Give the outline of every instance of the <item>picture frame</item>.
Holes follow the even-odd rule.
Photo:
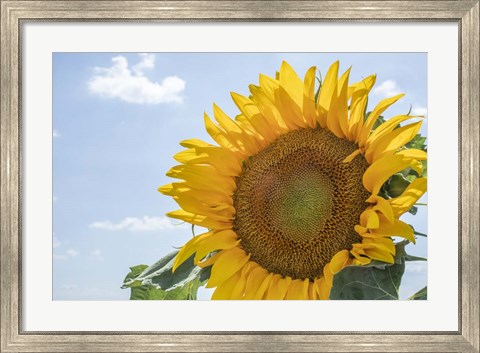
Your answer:
[[[274,1],[53,1],[1,1],[1,237],[0,242],[1,352],[157,352],[203,351],[208,352],[268,352],[272,351],[325,352],[480,352],[480,323],[480,283],[478,274],[480,270],[480,203],[479,172],[480,142],[479,1],[391,1],[387,2],[367,1]],[[84,22],[167,21],[189,22],[232,21],[321,21],[388,22],[392,21],[441,22],[456,22],[459,28],[459,220],[459,326],[456,332],[421,332],[413,333],[391,332],[175,332],[111,332],[107,331],[77,332],[35,332],[23,330],[22,325],[22,111],[22,56],[22,24],[39,21],[80,21]]]

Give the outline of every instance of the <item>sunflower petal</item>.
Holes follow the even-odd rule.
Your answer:
[[[347,250],[343,250],[338,252],[338,253],[334,255],[330,262],[330,268],[333,274],[335,274],[342,270],[345,266],[349,259],[349,251]]]
[[[324,128],[327,127],[327,115],[331,105],[332,99],[336,94],[338,77],[339,62],[337,61],[332,64],[328,70],[324,81],[322,86],[320,90],[320,94],[318,100],[318,104],[317,109],[320,126]]]
[[[229,278],[244,266],[248,262],[250,255],[247,255],[241,248],[236,247],[227,250],[223,250],[218,254],[220,254],[213,265],[210,277],[206,286],[208,288],[216,287],[222,283]]]
[[[228,300],[232,298],[232,294],[236,285],[241,278],[241,271],[238,271],[222,283],[217,287],[212,295],[211,299],[214,300]]]
[[[404,96],[404,94],[400,94],[393,97],[384,99],[385,100],[380,101],[370,114],[366,120],[361,130],[360,135],[358,139],[358,143],[360,147],[364,146],[378,117],[389,107],[397,101]]]
[[[315,103],[315,79],[316,67],[311,67],[307,72],[304,79],[303,98],[303,112],[305,119],[307,123],[311,128],[315,128],[317,123],[317,115]]]
[[[178,267],[180,265],[186,260],[193,255],[205,240],[212,236],[213,232],[211,231],[202,234],[191,239],[182,247],[176,256],[172,270],[175,271]]]
[[[307,279],[304,280],[296,279],[291,282],[291,283],[286,294],[286,295],[285,299],[290,300],[304,300],[308,298],[308,288],[309,280]]]
[[[427,178],[416,178],[407,187],[401,195],[395,198],[388,200],[393,210],[393,214],[397,217],[408,211],[421,196],[426,192],[427,188]]]
[[[365,153],[365,157],[369,163],[372,163],[383,156],[390,154],[397,150],[406,144],[414,138],[417,134],[423,122],[417,122],[396,129],[378,139],[368,147]]]
[[[216,250],[221,250],[230,249],[236,247],[240,242],[236,234],[233,230],[223,230],[225,231],[220,231],[213,234],[199,245],[195,255],[194,263],[196,264],[208,254]]]
[[[380,158],[368,167],[363,176],[363,184],[366,189],[371,192],[373,197],[367,199],[367,202],[371,202],[378,193],[381,187],[390,176],[409,167],[414,168],[418,170],[419,166],[417,161],[398,155],[393,155],[391,156],[387,156]]]

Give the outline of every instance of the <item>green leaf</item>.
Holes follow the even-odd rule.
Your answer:
[[[173,265],[178,251],[174,251],[161,259],[151,266],[141,265],[132,267],[130,273],[126,276],[122,288],[131,288],[131,300],[168,300],[173,299],[177,300],[184,299],[196,299],[198,287],[201,285],[200,274],[202,270],[193,263],[193,255],[178,267],[174,273],[172,271]],[[203,278],[202,282],[210,276],[206,269],[203,273]]]
[[[418,149],[422,150],[427,151],[427,146],[425,142],[426,142],[426,137],[424,137],[419,134],[417,134],[410,142],[405,145],[407,148],[412,149]]]
[[[401,195],[408,186],[410,183],[410,181],[406,179],[403,175],[399,174],[396,174],[392,176],[388,182],[386,189],[388,193],[391,197],[397,197]]]
[[[427,300],[427,286],[426,286],[414,294],[410,297],[407,299],[412,300]]]
[[[405,267],[405,263],[386,266],[383,270],[376,267],[350,266],[345,268],[334,276],[332,289],[330,295],[330,299],[335,300],[399,300],[398,292],[402,277]]]
[[[376,130],[375,129],[386,121],[383,116],[379,116],[375,122],[372,128],[372,130]],[[367,113],[365,121],[368,117],[369,113]]]
[[[426,258],[414,256],[415,255],[406,254],[405,259],[405,261],[427,261],[427,259]]]
[[[130,266],[130,271],[127,275],[124,280],[124,284],[121,288],[126,288],[139,286],[141,285],[141,281],[137,281],[134,279],[147,268],[148,268],[148,265],[139,265],[131,267]],[[126,283],[128,283],[128,286],[126,286]]]
[[[398,300],[400,283],[405,269],[405,258],[407,255],[405,251],[405,246],[409,241],[403,241],[396,244],[396,254],[394,264],[390,264],[378,261],[372,261],[369,265],[361,266],[348,266],[334,276],[332,290],[331,288],[330,299],[335,300]]]

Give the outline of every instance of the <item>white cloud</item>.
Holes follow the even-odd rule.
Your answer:
[[[411,114],[414,115],[426,116],[427,114],[427,108],[422,106],[413,106]]]
[[[107,68],[97,67],[94,68],[95,73],[88,82],[89,90],[93,93],[105,98],[117,98],[129,103],[144,104],[181,103],[183,99],[181,95],[185,88],[185,81],[176,76],[170,76],[166,77],[160,82],[152,81],[144,75],[144,70],[155,68],[155,54],[140,54],[141,60],[130,69],[127,59],[123,56],[117,56],[112,58],[112,66]]]
[[[103,260],[103,258],[101,250],[97,249],[90,251],[90,255],[94,258],[98,260]]]
[[[89,225],[90,228],[102,229],[106,230],[115,231],[127,230],[133,232],[153,231],[158,230],[172,229],[177,226],[167,217],[153,217],[145,216],[141,218],[131,217],[127,217],[117,223],[114,223],[108,220],[106,221],[100,221],[94,222]]]
[[[394,96],[400,94],[401,92],[399,87],[395,81],[391,80],[387,80],[385,81],[375,88],[373,92],[381,96],[388,97]]]
[[[58,199],[54,194],[52,198],[53,202],[56,202]]]
[[[136,75],[141,76],[143,75],[143,71],[146,69],[153,69],[155,66],[155,56],[154,54],[150,54],[142,53],[144,54],[139,54],[142,59],[141,61],[132,67],[132,69],[135,73]]]
[[[54,129],[52,133],[53,138],[57,138],[61,136],[61,135],[58,131]]]
[[[74,249],[70,249],[66,251],[66,255],[67,255],[71,257],[75,257],[79,255],[79,251],[78,251]]]
[[[405,271],[409,273],[420,274],[426,274],[427,272],[427,268],[428,266],[427,261],[414,261],[412,262],[406,262],[406,266]]]
[[[67,290],[72,290],[78,288],[78,285],[76,284],[65,284],[61,286],[62,289]]]

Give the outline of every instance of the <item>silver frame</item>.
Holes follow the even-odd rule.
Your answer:
[[[478,353],[480,346],[479,322],[480,222],[479,155],[480,148],[479,127],[480,78],[479,71],[479,1],[296,1],[122,1],[1,1],[1,93],[0,97],[1,127],[0,141],[1,161],[0,187],[1,217],[0,262],[1,267],[0,286],[1,317],[0,322],[0,352],[223,352],[453,352]],[[459,23],[459,127],[460,154],[459,221],[459,329],[454,332],[348,332],[198,332],[194,333],[128,332],[27,332],[21,328],[22,304],[21,182],[22,178],[21,109],[21,36],[23,23],[38,21],[270,21],[284,22],[293,21],[446,21]]]

